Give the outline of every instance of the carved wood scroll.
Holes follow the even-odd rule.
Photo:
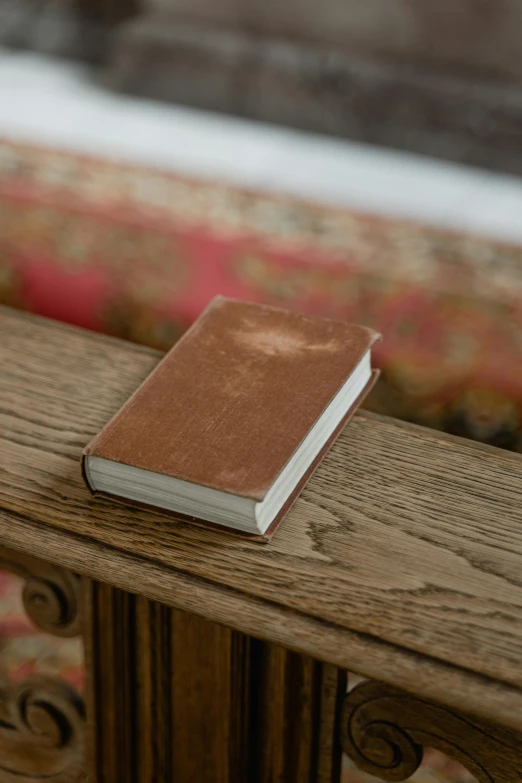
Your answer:
[[[386,781],[402,781],[411,776],[421,764],[424,747],[431,747],[458,761],[482,783],[515,783],[522,780],[522,737],[514,732],[466,717],[446,708],[410,695],[390,686],[375,682],[365,682],[355,688],[345,697],[341,725],[341,740],[343,749],[359,768]]]
[[[24,579],[23,600],[25,609],[29,617],[40,630],[61,637],[73,637],[81,634],[81,579],[76,575],[48,563],[0,546],[0,571],[8,571]]]
[[[84,733],[85,715],[83,701],[77,692],[58,677],[44,676],[33,676],[15,684],[0,676],[0,783],[39,783],[43,780],[53,783],[77,783],[85,780],[85,762]],[[72,637],[81,633],[82,580],[77,576],[43,561],[0,547],[0,571],[8,571],[24,579],[23,602],[28,616],[39,629],[60,637]]]
[[[4,783],[35,783],[44,779],[53,783],[70,783],[83,780],[84,758],[84,713],[82,700],[75,691],[57,678],[39,676],[27,679],[18,684],[0,683],[0,780]]]

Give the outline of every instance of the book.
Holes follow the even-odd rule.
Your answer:
[[[90,491],[157,508],[185,519],[213,524],[254,536],[269,539],[322,457],[373,384],[376,374],[371,365],[371,348],[380,335],[366,327],[296,313],[277,308],[216,297],[114,417],[86,447],[82,457],[83,474]]]

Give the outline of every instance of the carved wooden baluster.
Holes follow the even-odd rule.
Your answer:
[[[457,713],[449,709],[415,697],[390,686],[375,682],[365,682],[355,688],[345,697],[341,725],[341,740],[343,749],[361,770],[388,781],[402,781],[411,776],[420,766],[424,747],[434,748],[457,760],[482,783],[514,783],[522,780],[522,737],[516,733]]]
[[[36,783],[44,780],[50,783],[78,783],[85,780],[84,743],[84,731],[85,717],[83,700],[75,690],[59,678],[36,675],[15,684],[0,678],[0,783]],[[57,636],[72,637],[81,634],[82,580],[75,575],[32,557],[0,547],[0,569],[15,574],[24,580],[23,601],[28,616],[39,629]]]

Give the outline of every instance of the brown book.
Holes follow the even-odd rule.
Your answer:
[[[177,516],[214,523],[251,535],[269,538],[325,452],[376,379],[371,367],[371,347],[379,335],[365,327],[303,315],[276,308],[217,297],[121,409],[85,449],[82,464],[89,489],[172,512]]]

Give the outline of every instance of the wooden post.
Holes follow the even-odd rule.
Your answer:
[[[117,779],[138,783],[194,783],[240,783],[247,780],[251,783],[338,783],[341,753],[337,737],[338,716],[344,693],[345,676],[339,669],[253,638],[192,615],[96,582],[86,581],[87,604],[85,628],[87,679],[87,700],[90,730],[89,778],[92,783],[112,783]]]
[[[287,650],[276,645],[258,643],[257,657],[259,674],[258,687],[258,718],[259,732],[254,752],[257,772],[256,783],[338,783],[340,775],[341,753],[338,729],[340,709],[346,690],[346,674],[337,668]]]
[[[116,780],[172,783],[221,783],[244,780],[247,747],[243,728],[248,725],[248,689],[245,685],[249,673],[248,638],[242,634],[213,623],[100,583],[90,582],[88,590],[86,630],[87,699],[91,729],[90,780],[97,783],[112,783]]]

